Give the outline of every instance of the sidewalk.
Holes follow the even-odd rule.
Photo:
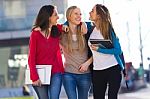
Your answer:
[[[148,83],[147,88],[143,88],[133,92],[127,93],[119,94],[118,99],[150,99],[150,94],[149,96],[150,90],[150,83],[149,85]],[[22,92],[22,88],[6,88],[4,89],[0,89],[0,99],[27,99],[26,97],[22,98],[19,97],[23,97]],[[60,99],[67,99],[66,94],[63,88],[62,88],[63,90],[61,92]],[[32,95],[35,96],[34,92],[32,90],[31,93],[31,97]],[[93,99],[93,97],[91,96],[87,99]],[[106,99],[108,99],[107,96],[106,94]],[[11,97],[12,98],[7,98],[7,97]],[[28,99],[30,99],[29,97]]]
[[[91,96],[87,99],[93,99],[93,97]],[[59,98],[62,99],[69,99],[67,98]]]
[[[118,99],[150,99],[150,94],[149,96],[150,92],[150,84],[147,84],[147,88],[143,88],[136,91],[135,91],[128,93],[119,94],[118,97]],[[87,99],[93,99],[93,97],[91,96]],[[105,99],[109,99],[107,97],[107,94]],[[59,98],[62,99],[68,99],[66,98]]]

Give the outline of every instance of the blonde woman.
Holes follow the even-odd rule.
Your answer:
[[[85,38],[84,33],[82,33],[81,25],[84,26],[82,22],[81,24],[81,12],[79,8],[75,6],[72,6],[67,9],[66,16],[68,24],[69,30],[67,33],[62,33],[60,43],[65,59],[65,63],[64,64],[65,68],[65,72],[63,76],[63,82],[66,93],[68,97],[68,99],[88,99],[88,94],[91,84],[91,74],[89,68],[90,63],[91,65],[92,59],[93,58],[88,58],[88,51],[87,44]]]

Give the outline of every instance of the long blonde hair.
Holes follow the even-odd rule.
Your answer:
[[[77,36],[78,48],[80,52],[83,52],[85,48],[86,44],[85,45],[85,40],[84,36],[81,32],[81,24],[80,24],[78,25],[77,26],[77,33],[76,34]],[[64,33],[67,35],[66,43],[67,41],[66,47],[67,51],[72,52],[73,52],[72,41],[72,32],[69,26],[69,30],[68,33]],[[76,6],[72,6],[68,8],[66,12],[66,17],[68,22],[70,22],[70,17],[74,9],[79,8]]]
[[[100,19],[98,20],[99,22],[99,28],[105,40],[106,39],[110,39],[110,25],[112,27],[111,19],[110,14],[108,10],[104,5],[100,4],[96,4],[96,12]]]

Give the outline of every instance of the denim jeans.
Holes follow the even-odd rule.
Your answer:
[[[51,77],[50,85],[42,85],[41,87],[37,86],[33,86],[34,89],[37,94],[38,98],[41,99],[59,99],[60,91],[61,91],[62,81],[62,73],[55,73],[57,74],[53,74]]]
[[[48,92],[48,85],[41,85],[43,86],[38,87],[40,86],[33,86],[34,89],[38,97],[38,99],[43,99],[44,96],[44,99],[49,99]]]
[[[62,85],[62,75],[64,74],[60,73],[55,73],[57,74],[53,74],[51,77],[51,80],[49,88],[49,99],[59,99],[61,89]],[[43,99],[45,99],[44,97]]]
[[[63,78],[63,82],[66,93],[68,97],[68,99],[88,99],[88,94],[91,84],[91,73],[81,74],[76,74],[65,72]]]

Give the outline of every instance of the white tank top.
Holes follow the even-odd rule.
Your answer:
[[[93,69],[96,70],[101,70],[106,69],[113,66],[117,65],[118,63],[114,56],[115,55],[109,54],[105,54],[95,51],[94,52],[91,48],[93,56],[93,65],[94,65]],[[89,38],[90,39],[104,39],[101,33],[100,34],[100,30],[97,30],[96,27],[95,27]],[[88,39],[88,43],[89,47],[91,44]]]

